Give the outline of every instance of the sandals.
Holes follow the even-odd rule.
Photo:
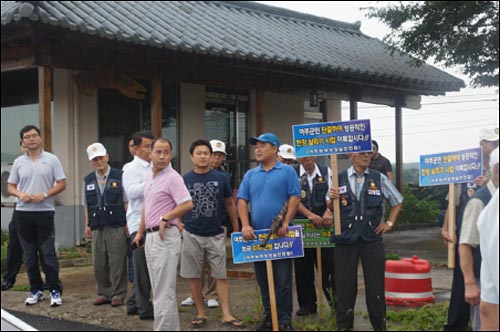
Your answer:
[[[237,319],[233,319],[233,320],[225,322],[222,322],[222,325],[226,326],[230,326],[234,328],[241,328],[245,327],[243,322],[242,321]]]
[[[207,322],[207,317],[201,317],[197,316],[192,319],[191,324],[193,328],[200,328],[205,326]]]

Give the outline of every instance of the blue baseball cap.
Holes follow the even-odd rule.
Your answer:
[[[259,142],[269,143],[277,147],[281,146],[280,145],[280,142],[278,138],[275,134],[271,133],[264,133],[257,137],[253,137],[249,139],[249,143],[252,145],[256,145],[258,141]]]

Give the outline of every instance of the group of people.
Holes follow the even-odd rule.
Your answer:
[[[318,165],[315,157],[295,158],[293,145],[280,145],[279,139],[273,132],[250,138],[258,165],[245,174],[239,187],[236,206],[229,174],[221,167],[226,153],[224,142],[217,140],[208,141],[200,139],[192,143],[189,151],[193,169],[182,177],[171,165],[173,145],[167,138],[155,138],[150,132],[138,132],[131,137],[130,146],[135,158],[121,170],[110,167],[108,151],[100,142],[87,146],[87,156],[95,170],[84,177],[82,202],[85,207],[85,236],[91,240],[97,296],[93,305],[109,304],[114,307],[124,305],[127,292],[127,250],[132,247],[133,291],[126,302],[127,314],[154,320],[154,330],[180,330],[176,298],[177,267],[180,261],[180,275],[189,280],[191,295],[181,305],[195,305],[197,314],[190,323],[195,328],[203,328],[207,322],[204,300],[212,300],[208,307],[221,307],[221,322],[235,328],[243,327],[243,323],[231,314],[226,266],[226,226],[235,233],[241,230],[244,240],[255,240],[255,230],[270,228],[273,219],[287,203],[288,208],[277,234],[283,237],[294,219],[308,219],[318,228],[332,229],[333,201],[339,200],[341,219],[341,235],[331,235],[336,247],[321,249],[323,292],[330,306],[335,306],[339,330],[353,330],[354,308],[357,291],[357,268],[360,257],[364,273],[368,313],[374,330],[386,330],[386,310],[384,288],[385,257],[382,236],[393,228],[402,206],[403,198],[391,182],[392,172],[389,161],[378,153],[378,144],[374,142],[374,152],[350,153],[351,166],[338,175],[339,187],[332,187],[332,171],[327,167]],[[28,151],[15,160],[8,182],[9,193],[19,198],[11,223],[15,223],[23,251],[30,284],[30,293],[25,302],[30,306],[44,299],[44,285],[38,268],[40,259],[53,306],[61,305],[62,285],[59,280],[57,259],[54,247],[54,196],[65,189],[66,177],[56,156],[43,150],[39,128],[27,125],[20,131],[21,143]],[[296,315],[305,316],[317,313],[318,301],[314,284],[316,249],[305,249],[303,258],[274,260],[273,266],[279,329],[283,331],[292,331],[292,278],[294,269],[299,308]],[[465,207],[460,245],[460,263],[466,279],[465,295],[462,300],[478,303],[477,289],[471,283],[479,281],[472,272],[472,248],[478,244],[478,235],[466,235],[465,229],[484,207],[498,185],[498,148],[487,161],[493,176],[483,190],[477,190],[475,205]],[[265,262],[255,262],[254,269],[264,308],[264,318],[257,331],[272,330],[268,276]],[[206,268],[209,276],[209,290],[215,288],[217,296],[202,294]],[[384,201],[389,201],[391,208],[388,219],[384,218]],[[490,270],[485,275],[498,281],[498,272]],[[16,276],[5,285],[11,287]],[[498,313],[498,288],[495,308]],[[454,239],[443,232],[447,240]],[[498,147],[498,129],[495,142]]]
[[[467,328],[470,321],[473,331],[486,330],[498,330],[499,326],[498,312],[499,294],[498,261],[499,252],[498,239],[498,207],[499,159],[498,155],[499,137],[499,128],[485,128],[480,133],[479,142],[482,150],[483,162],[483,174],[472,182],[457,185],[455,202],[456,206],[456,234],[448,233],[449,211],[446,211],[442,234],[445,243],[452,242],[456,243],[455,250],[455,267],[453,273],[452,289],[448,313],[448,318],[444,331],[462,331]]]

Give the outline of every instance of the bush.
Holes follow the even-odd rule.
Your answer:
[[[7,249],[8,243],[8,232],[4,231],[2,231],[1,234],[1,272],[2,274],[5,272],[6,266]]]
[[[398,224],[423,223],[434,223],[436,217],[440,212],[440,204],[439,200],[436,200],[433,195],[426,195],[426,192],[420,188],[411,187],[407,185],[404,188],[404,199],[403,206],[398,218]],[[390,207],[385,211],[390,212]]]

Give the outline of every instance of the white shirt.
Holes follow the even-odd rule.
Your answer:
[[[135,156],[133,161],[127,164],[127,166],[124,170],[123,177],[123,185],[128,198],[128,207],[126,216],[128,229],[130,234],[137,232],[140,224],[142,209],[144,205],[144,192],[145,182],[148,176],[152,171],[152,167],[150,163],[136,156]]]
[[[494,304],[499,304],[499,191],[497,189],[494,195],[488,204],[481,213],[478,220],[478,228],[480,236],[480,242],[482,258],[481,271],[481,299],[486,302]]]
[[[315,176],[319,176],[321,177],[322,175],[317,164],[315,162],[315,168],[311,176],[307,171],[306,173],[306,171],[302,165],[300,165],[299,173],[301,178],[305,173],[307,176],[307,178],[309,186],[310,191],[312,192],[313,188],[313,180],[317,177]],[[325,197],[326,200],[329,200],[328,192],[332,186],[332,174],[331,169],[327,166],[328,172],[328,190]]]

